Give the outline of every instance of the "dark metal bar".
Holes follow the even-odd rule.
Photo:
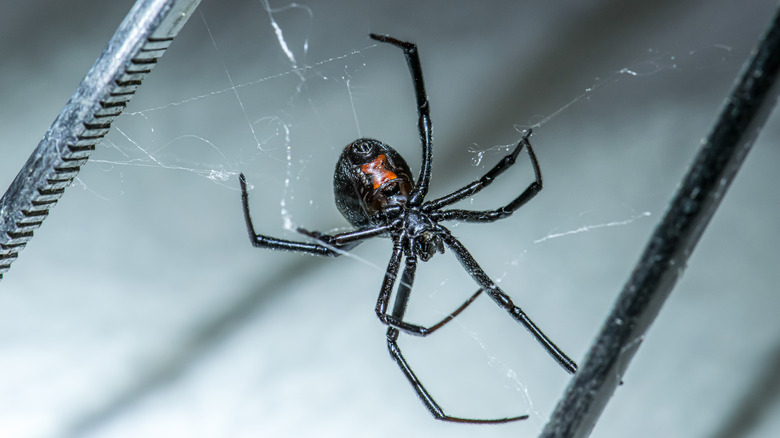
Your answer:
[[[54,206],[88,159],[97,144],[109,130],[113,121],[124,109],[147,75],[174,39],[201,0],[138,0],[120,25],[104,50],[0,200],[0,279],[46,217],[50,208]]]
[[[712,130],[695,158],[663,219],[655,231],[580,369],[570,383],[541,434],[543,438],[588,436],[619,383],[647,330],[685,268],[688,259],[769,115],[774,107],[780,90],[776,81],[780,67],[780,10],[778,10],[752,57],[743,69]]]

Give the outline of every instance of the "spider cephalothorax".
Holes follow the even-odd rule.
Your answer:
[[[457,417],[446,414],[419,380],[404,357],[397,343],[400,332],[418,336],[428,336],[456,317],[483,292],[527,329],[551,356],[568,372],[575,373],[577,365],[558,348],[481,268],[466,248],[441,222],[451,220],[484,223],[506,218],[536,195],[542,188],[541,170],[529,140],[531,131],[527,130],[514,149],[479,179],[449,194],[426,202],[431,170],[432,152],[431,123],[417,47],[413,44],[384,35],[371,34],[371,38],[403,49],[413,80],[417,104],[419,133],[422,145],[422,165],[416,184],[407,163],[393,148],[377,140],[359,139],[348,145],[339,157],[334,178],[334,192],[338,209],[356,229],[345,233],[330,235],[298,228],[299,232],[313,238],[315,242],[303,242],[281,239],[255,233],[249,209],[245,175],[240,175],[243,209],[250,240],[257,247],[337,257],[370,237],[389,237],[393,243],[393,249],[381,286],[375,309],[380,321],[388,326],[386,338],[389,352],[425,406],[439,420],[470,423],[499,423],[527,419],[527,415],[494,419],[480,419]],[[437,253],[443,253],[446,247],[451,251],[478,286],[478,290],[459,307],[438,323],[427,327],[405,321],[404,317],[419,260],[426,261]],[[498,209],[478,211],[446,208],[451,205],[475,195],[511,166],[525,147],[534,170],[534,180],[516,198]],[[391,310],[388,303],[395,289],[395,300]]]

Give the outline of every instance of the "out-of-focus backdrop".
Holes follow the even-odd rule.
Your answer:
[[[401,51],[369,40],[370,31],[418,43],[431,105],[435,145],[431,196],[441,196],[481,176],[520,139],[522,129],[540,123],[532,137],[545,179],[544,191],[509,219],[491,224],[451,226],[482,266],[571,357],[581,360],[757,39],[777,6],[776,1],[508,1],[282,2],[205,0],[0,284],[0,437],[238,437],[365,436],[531,437],[537,435],[570,379],[522,329],[485,297],[430,339],[402,337],[399,344],[441,405],[454,415],[490,417],[529,413],[529,421],[481,428],[433,421],[386,352],[384,329],[372,311],[391,247],[385,238],[360,245],[351,256],[329,259],[254,249],[248,242],[239,203],[238,172],[246,173],[257,231],[295,239],[294,227],[331,231],[347,228],[332,200],[332,170],[342,147],[360,136],[376,137],[396,147],[417,170],[420,152],[411,82]],[[780,117],[772,116],[647,338],[592,435],[600,437],[763,437],[780,435],[780,334],[778,178]],[[0,188],[6,188],[130,8],[133,2],[32,0],[0,3]],[[408,317],[428,324],[445,315],[476,288],[449,253],[421,265]],[[527,155],[464,209],[502,205],[532,180]]]

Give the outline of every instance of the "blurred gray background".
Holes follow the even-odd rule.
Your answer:
[[[373,310],[391,247],[385,238],[360,245],[352,256],[330,259],[253,249],[247,240],[239,199],[237,172],[245,172],[252,187],[250,199],[258,232],[295,239],[294,226],[333,232],[348,226],[333,205],[332,169],[343,146],[360,136],[375,137],[395,146],[417,170],[420,152],[411,82],[400,50],[368,40],[368,32],[385,33],[418,43],[431,105],[435,143],[431,196],[441,196],[481,176],[519,139],[521,130],[542,121],[532,137],[546,182],[541,194],[509,219],[491,224],[451,226],[485,269],[569,355],[580,362],[728,92],[739,69],[778,4],[767,0],[668,1],[372,2],[271,2],[271,15],[261,1],[204,1],[96,152],[0,284],[0,437],[472,436],[537,436],[570,379],[523,330],[487,299],[480,299],[452,325],[428,339],[400,339],[411,363],[442,406],[453,415],[491,417],[529,413],[530,421],[498,426],[474,427],[433,421],[386,352],[384,331]],[[695,253],[686,272],[649,333],[592,436],[601,437],[763,437],[780,435],[780,346],[777,175],[780,117],[772,116]],[[32,0],[0,3],[0,187],[6,188],[107,42],[133,2]],[[429,324],[444,316],[476,288],[449,253],[421,265],[408,317]],[[506,202],[532,180],[526,155],[518,164],[463,208],[486,208]],[[281,29],[294,64],[274,33],[274,23]]]

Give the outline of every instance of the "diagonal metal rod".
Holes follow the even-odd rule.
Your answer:
[[[33,230],[37,229],[88,159],[97,144],[109,130],[112,122],[124,109],[147,75],[169,46],[201,0],[138,0],[120,25],[106,47],[0,200],[0,279],[33,235]]]
[[[779,9],[750,60],[746,63],[713,128],[690,167],[661,222],[656,229],[577,374],[573,378],[541,434],[542,438],[576,438],[588,436],[620,381],[646,332],[683,271],[689,257],[764,124],[775,105],[780,89],[776,81],[780,67],[780,11]]]

